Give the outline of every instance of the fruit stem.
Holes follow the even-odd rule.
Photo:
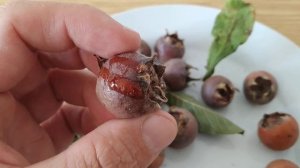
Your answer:
[[[187,82],[194,81],[201,81],[203,79],[201,78],[192,78],[188,76],[187,79],[186,77]]]

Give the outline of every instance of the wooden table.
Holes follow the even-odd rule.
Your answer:
[[[246,1],[252,3],[256,8],[257,20],[271,27],[280,32],[292,40],[300,46],[300,0],[248,0]],[[110,14],[111,14],[142,6],[162,4],[173,3],[185,3],[210,6],[221,8],[225,0],[170,0],[61,0],[65,2],[69,2],[84,3],[93,5]],[[1,3],[5,2],[5,0],[0,0]]]

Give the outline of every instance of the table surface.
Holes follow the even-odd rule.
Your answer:
[[[261,22],[283,34],[300,46],[300,0],[246,0],[254,5],[256,9],[256,19]],[[170,0],[62,0],[60,1],[68,2],[83,3],[93,5],[109,14],[112,14],[130,9],[149,5],[153,5],[173,3],[184,3],[209,6],[220,8],[223,6],[225,0]],[[0,0],[0,3],[4,4],[5,0]]]

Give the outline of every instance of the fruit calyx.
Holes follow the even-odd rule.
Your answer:
[[[265,114],[261,123],[261,126],[264,128],[270,128],[280,124],[283,122],[285,116],[286,118],[287,114],[283,113],[275,112],[276,113],[269,114]]]
[[[234,95],[234,89],[232,88],[227,84],[222,82],[222,83],[219,84],[216,89],[215,96],[217,100],[218,101],[223,104],[226,104],[231,101]]]
[[[183,40],[179,38],[177,32],[170,34],[167,32],[168,33],[164,36],[164,40],[165,42],[170,44],[179,48],[184,48]]]
[[[256,99],[260,99],[266,97],[267,97],[273,92],[272,89],[273,89],[271,80],[270,80],[266,78],[261,77],[257,77],[254,81],[254,82],[250,87],[250,88],[253,92],[253,93],[256,98]]]

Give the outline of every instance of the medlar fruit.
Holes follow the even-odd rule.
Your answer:
[[[156,53],[157,51],[159,61],[162,63],[174,58],[182,58],[184,54],[185,50],[183,40],[179,38],[177,33],[171,34],[168,33],[164,36],[159,38],[156,43],[154,49]]]
[[[277,92],[278,88],[277,83],[274,77],[269,73],[265,71],[256,71],[251,73],[245,78],[244,83],[244,93],[247,100],[252,103],[257,104],[265,104],[271,101],[275,96]]]
[[[283,159],[279,159],[275,160],[269,163],[266,168],[299,168],[296,164],[291,161]]]
[[[268,147],[268,148],[279,151],[288,149],[289,148],[293,146],[296,142],[298,138],[299,134],[299,127],[297,122],[295,118],[290,115],[291,114],[284,113],[274,112],[276,113],[269,114],[265,114],[263,118],[259,123],[258,131],[258,135],[262,143]]]
[[[181,108],[173,106],[171,108],[170,106],[169,112],[175,119],[177,123],[178,129],[177,135],[173,141],[170,145],[170,147],[177,149],[180,149],[185,147],[191,144],[195,139],[198,134],[198,123],[196,119],[192,113],[182,108]]]
[[[201,95],[203,100],[208,106],[218,108],[225,107],[229,104],[230,104],[234,96],[235,90],[234,86],[233,85],[230,80],[224,77],[219,75],[214,75],[216,76],[213,76],[204,81],[203,86],[202,84]]]
[[[166,67],[165,72],[163,76],[164,80],[166,83],[166,84],[171,91],[178,91],[182,90],[187,87],[188,81],[199,80],[201,79],[194,79],[189,76],[190,72],[188,71],[193,67],[185,63],[185,61],[181,59],[177,58],[173,59],[171,59],[167,61],[164,65]]]
[[[155,57],[148,57],[138,53],[125,53],[123,54],[117,55],[107,60],[97,57],[100,69],[96,88],[96,92],[99,99],[111,113],[112,113],[118,118],[128,118],[137,117],[146,113],[154,111],[160,107],[160,103],[168,101],[165,95],[165,84],[162,78],[164,71],[164,67],[154,62]]]

